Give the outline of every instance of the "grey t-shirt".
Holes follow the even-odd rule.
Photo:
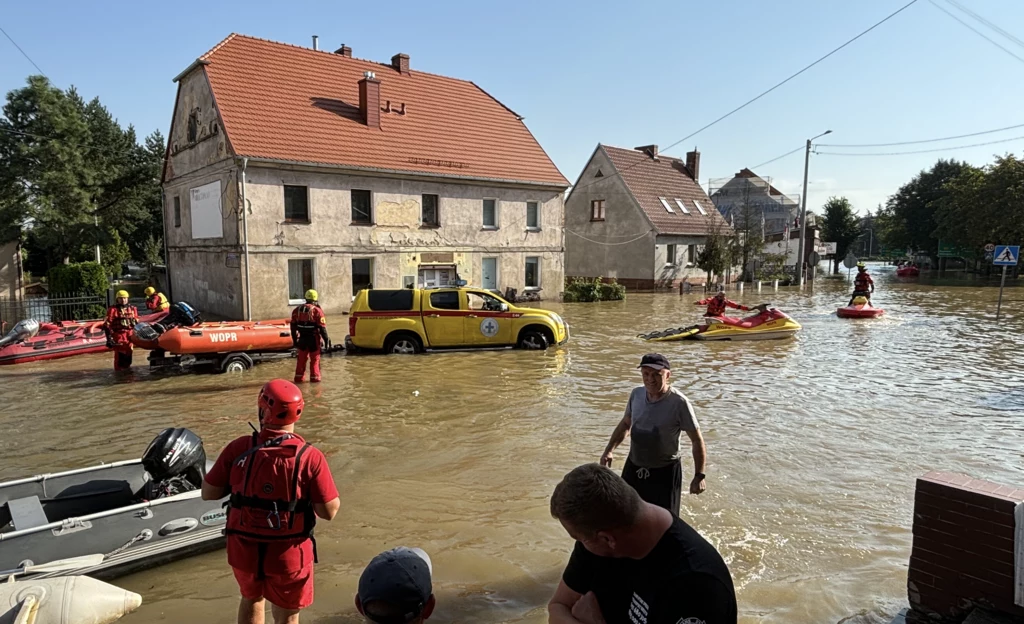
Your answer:
[[[642,386],[632,390],[624,415],[630,416],[632,422],[630,431],[631,441],[629,456],[630,461],[638,467],[659,468],[666,466],[679,459],[679,441],[682,431],[696,431],[699,427],[691,405],[686,396],[671,386],[669,391],[657,401],[651,403],[647,397],[646,389]]]

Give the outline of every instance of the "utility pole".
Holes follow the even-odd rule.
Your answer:
[[[813,140],[831,133],[831,129],[806,141],[805,156],[805,163],[803,185],[803,191],[801,199],[800,221],[799,226],[800,232],[798,249],[797,270],[798,285],[802,286],[804,283],[805,273],[804,269],[805,259],[805,252],[807,197],[808,176],[809,164],[809,157]]]
[[[101,250],[99,242],[98,217],[94,214],[94,223],[96,227],[96,235],[95,256],[95,262],[100,265],[101,261]]]

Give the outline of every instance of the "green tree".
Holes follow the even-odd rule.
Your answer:
[[[1009,155],[997,158],[996,162],[981,169],[967,168],[958,176],[947,182],[945,187],[946,195],[936,213],[936,235],[947,241],[963,246],[979,248],[988,243],[999,244],[1019,244],[1024,241],[1024,160]]]
[[[705,242],[697,254],[696,263],[697,267],[705,271],[707,278],[707,284],[711,283],[715,275],[723,275],[733,263],[735,250],[732,237],[727,235],[724,230],[724,222],[720,220],[712,221],[710,218],[707,222]]]
[[[833,273],[838,273],[840,260],[845,257],[851,246],[861,235],[861,226],[860,221],[854,213],[851,205],[848,199],[844,197],[830,197],[823,207],[822,234],[826,241],[836,243],[836,253],[833,259]]]
[[[124,130],[96,98],[86,103],[73,87],[65,91],[53,87],[44,76],[30,76],[25,87],[9,92],[0,122],[0,234],[7,234],[23,225],[31,230],[27,247],[33,265],[42,265],[40,272],[52,264],[91,259],[95,244],[121,246],[114,236],[115,231],[136,259],[144,261],[146,241],[152,236],[163,236],[160,218],[160,169],[164,155],[164,138],[156,132],[139,145],[133,127]],[[45,258],[31,258],[41,253]]]
[[[947,196],[946,183],[958,177],[964,172],[975,168],[966,163],[953,160],[939,160],[931,169],[921,172],[889,198],[885,208],[877,216],[884,237],[883,242],[888,247],[898,249],[909,249],[926,253],[937,258],[938,245],[936,213]]]

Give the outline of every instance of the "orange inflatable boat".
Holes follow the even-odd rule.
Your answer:
[[[133,343],[142,348],[160,349],[173,354],[199,354],[256,351],[264,352],[275,351],[290,351],[293,347],[288,318],[264,321],[244,321],[204,322],[193,326],[172,328],[159,335],[155,341],[148,341],[133,337]]]

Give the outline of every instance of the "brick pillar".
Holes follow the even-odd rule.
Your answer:
[[[1024,497],[1024,490],[949,473],[931,472],[918,479],[915,496],[912,551],[908,573],[908,597],[912,609],[906,618],[910,623],[958,624],[976,607],[983,607],[1018,617],[1024,617],[1024,609],[1015,605],[1016,549],[1016,512]]]

